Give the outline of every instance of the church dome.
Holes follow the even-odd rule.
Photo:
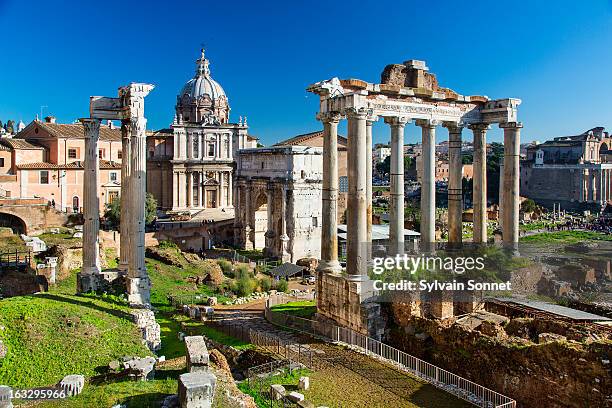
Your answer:
[[[209,124],[220,124],[227,123],[229,116],[229,107],[227,97],[221,85],[211,77],[209,66],[209,62],[205,57],[204,50],[201,50],[201,56],[196,62],[196,72],[194,77],[186,82],[177,98],[177,104],[176,108],[179,121],[191,122]]]

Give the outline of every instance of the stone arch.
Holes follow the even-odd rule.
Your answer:
[[[7,212],[0,212],[0,227],[6,227],[12,229],[14,233],[19,234],[27,234],[28,232],[27,224],[24,219],[17,215]]]
[[[601,154],[608,151],[611,148],[606,144],[608,143],[604,142],[600,145],[599,153]]]
[[[254,223],[255,243],[254,241],[255,249],[264,249],[266,246],[266,233],[268,229],[268,205],[269,205],[266,192],[264,189],[258,189],[254,191],[254,198],[252,204]]]

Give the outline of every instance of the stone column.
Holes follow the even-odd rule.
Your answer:
[[[350,108],[345,112],[348,119],[348,195],[347,250],[347,267],[348,279],[358,281],[367,279],[367,220],[366,187],[367,183],[366,174],[367,161],[366,140],[366,127],[367,111],[363,108]]]
[[[370,116],[366,121],[366,140],[367,160],[366,175],[367,183],[366,192],[367,214],[367,261],[370,262],[372,257],[372,223],[373,209],[372,205],[373,199],[373,190],[372,186],[373,176],[372,149],[373,151],[372,130],[373,123],[377,121],[378,117]]]
[[[225,207],[226,200],[225,197],[225,187],[224,172],[219,172],[219,190],[218,207],[221,208]]]
[[[193,196],[193,177],[194,173],[190,171],[186,173],[187,175],[187,206],[190,208],[194,207]]]
[[[83,209],[84,215],[82,259],[83,263],[81,275],[82,279],[80,287],[81,292],[95,291],[97,288],[97,276],[101,271],[99,257],[99,200],[98,196],[99,174],[99,161],[97,144],[99,137],[100,121],[97,119],[81,119],[84,128],[85,142],[84,172],[83,179]]]
[[[590,172],[590,201],[592,202],[596,202],[597,198],[597,187],[596,180],[597,176],[596,171],[593,167]]]
[[[339,113],[320,113],[317,118],[322,121],[324,130],[323,137],[323,169],[322,192],[322,220],[321,243],[321,259],[319,263],[318,270],[330,273],[337,273],[341,271],[341,267],[338,260],[337,215],[338,209],[337,205],[338,195],[338,151],[337,142],[338,138],[337,131],[338,126],[341,116]]]
[[[470,126],[473,133],[473,242],[478,244],[487,243],[487,174],[486,176],[487,160],[486,131],[490,128],[488,124],[475,124]]]
[[[390,254],[404,254],[404,191],[404,127],[408,120],[406,117],[386,117],[385,122],[391,126],[391,153],[390,176],[390,199],[389,230],[389,250]]]
[[[266,189],[267,197],[267,226],[265,234],[265,243],[266,241],[265,249],[266,255],[271,257],[275,255],[274,252],[274,246],[273,244],[275,235],[274,230],[274,184],[268,184]]]
[[[281,244],[281,258],[283,262],[292,262],[291,255],[288,250],[288,246],[289,238],[287,234],[287,190],[286,185],[283,184],[281,187],[282,193],[282,198],[281,215],[282,219],[281,224],[281,234],[280,238]]]
[[[504,199],[503,203],[504,207],[503,211],[504,217],[503,241],[506,246],[516,248],[519,237],[519,209],[520,205],[519,194],[520,170],[519,166],[520,156],[520,130],[523,124],[519,122],[510,122],[499,125],[504,131]]]
[[[233,205],[233,182],[232,177],[230,173],[228,173],[228,190],[227,205],[230,207],[234,206]]]
[[[146,306],[150,304],[150,281],[146,270],[145,259],[145,211],[146,189],[146,126],[147,120],[143,117],[136,117],[131,120],[132,138],[132,171],[130,183],[131,195],[130,215],[131,223],[131,237],[130,241],[131,251],[128,270],[128,300],[130,304]]]
[[[596,193],[596,201],[599,205],[603,203],[603,171],[600,167],[596,173],[596,185],[595,189]]]
[[[254,231],[254,225],[252,224],[251,203],[251,190],[248,184],[245,187],[245,214],[246,214],[245,218],[246,222],[245,229],[245,249],[250,250],[254,249],[254,242],[253,237]]]
[[[435,149],[435,129],[439,122],[431,120],[418,120],[416,124],[422,128],[423,172],[421,188],[421,242],[425,251],[433,250],[435,246],[435,211],[436,207],[435,194],[435,168],[436,164]]]
[[[120,214],[120,257],[118,269],[126,274],[128,268],[130,247],[130,218],[129,213],[130,203],[130,193],[129,183],[131,175],[131,129],[129,124],[129,120],[122,120],[121,124],[122,144],[121,179]]]
[[[499,190],[499,200],[498,207],[499,205],[498,220],[499,228],[503,234],[504,228],[504,165],[503,160],[500,164]]]
[[[449,132],[449,170],[448,193],[448,225],[449,235],[448,240],[449,244],[456,246],[462,244],[462,214],[463,210],[462,195],[462,158],[461,154],[462,146],[462,127],[455,124],[446,125]]]

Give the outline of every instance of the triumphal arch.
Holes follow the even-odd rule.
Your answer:
[[[320,97],[320,108],[317,117],[324,125],[321,257],[317,290],[318,296],[318,313],[361,332],[372,331],[365,308],[355,306],[369,296],[366,287],[369,251],[368,244],[371,240],[372,182],[371,172],[372,124],[382,119],[389,126],[391,135],[390,208],[390,253],[404,252],[404,168],[403,152],[405,127],[412,123],[421,128],[424,173],[421,188],[421,247],[425,252],[435,249],[435,156],[436,130],[445,126],[449,135],[449,244],[461,245],[462,210],[461,195],[462,164],[461,159],[462,132],[465,127],[472,131],[474,143],[474,243],[487,242],[486,159],[486,131],[495,123],[504,130],[503,200],[501,204],[503,240],[506,245],[512,247],[518,243],[519,197],[519,153],[521,124],[516,116],[520,99],[509,98],[492,100],[485,96],[468,96],[440,86],[435,75],[430,73],[424,61],[410,60],[400,64],[387,65],[382,73],[380,83],[372,83],[357,79],[343,79],[333,78],[310,85],[307,89]],[[337,132],[339,121],[348,120],[348,199],[346,276],[341,275],[337,246],[337,211],[338,183]]]
[[[235,241],[238,246],[245,249],[261,249],[267,257],[276,258],[286,262],[296,262],[299,258],[312,257],[319,258],[321,245],[321,213],[322,149],[317,147],[297,146],[274,146],[265,148],[243,149],[238,152],[235,185],[236,190],[235,233]]]

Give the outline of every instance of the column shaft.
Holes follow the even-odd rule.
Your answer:
[[[373,148],[372,135],[372,126],[376,119],[374,118],[369,118],[366,122],[366,144],[367,158],[366,177],[367,181],[366,190],[367,218],[367,261],[370,262],[372,255],[372,223],[373,209],[372,205],[373,199],[373,191],[372,186],[373,174],[372,152]]]
[[[390,199],[389,230],[390,253],[404,254],[404,160],[404,154],[403,150],[404,142],[404,129],[407,119],[402,117],[392,117],[384,119],[386,123],[390,124],[391,130],[391,152],[390,175]]]
[[[318,119],[322,121],[324,129],[323,138],[323,169],[322,192],[322,220],[321,243],[321,260],[319,264],[319,270],[326,272],[333,273],[340,272],[341,268],[338,258],[338,239],[337,234],[338,224],[337,220],[338,206],[338,151],[337,142],[338,138],[337,131],[340,116],[337,112],[327,114],[319,114]]]
[[[83,202],[84,221],[83,232],[83,260],[82,275],[94,275],[100,273],[99,249],[99,200],[98,196],[99,174],[99,161],[97,144],[99,137],[100,122],[96,119],[81,119],[84,128],[85,138],[85,155],[84,159]],[[84,291],[95,290],[95,287],[83,288]]]
[[[118,269],[122,271],[127,272],[129,262],[130,242],[130,218],[129,214],[130,206],[130,196],[131,192],[129,186],[131,175],[131,128],[128,120],[122,120],[121,128],[122,140],[121,186],[120,207],[120,259]]]
[[[449,125],[449,171],[448,194],[448,227],[449,233],[448,240],[450,244],[457,245],[461,244],[462,240],[462,214],[463,210],[462,195],[462,159],[461,155],[462,141],[462,134],[461,136],[462,127]]]
[[[131,250],[128,271],[128,300],[130,304],[143,305],[150,305],[150,282],[147,274],[145,262],[145,217],[146,183],[146,119],[142,117],[136,117],[131,120],[132,138],[132,160],[130,186],[131,193],[130,197],[131,201],[130,210],[131,237],[130,242]]]
[[[473,243],[487,243],[487,177],[486,172],[487,164],[486,131],[489,127],[486,125],[478,125],[471,126],[473,133],[473,226]]]
[[[435,194],[435,167],[436,163],[435,152],[435,131],[436,123],[432,121],[418,121],[417,124],[422,127],[423,174],[421,188],[421,237],[420,237],[425,249],[433,249],[435,241],[435,211],[436,207]]]
[[[504,129],[504,209],[504,220],[503,241],[508,246],[517,247],[519,236],[519,184],[520,170],[519,166],[520,154],[520,130],[523,124],[514,122],[499,125]]]
[[[348,119],[348,185],[349,189],[348,196],[347,251],[347,271],[349,280],[362,280],[367,278],[367,251],[366,247],[367,237],[367,216],[366,193],[367,184],[366,175],[367,160],[366,143],[366,121],[367,115],[365,109],[352,109],[347,110],[346,114]]]

